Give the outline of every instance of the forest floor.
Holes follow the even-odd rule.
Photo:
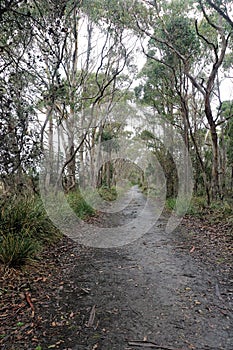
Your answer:
[[[0,287],[0,345],[2,350],[43,350],[47,349],[80,350],[134,350],[138,349],[187,350],[233,350],[233,280],[232,237],[229,233],[230,227],[221,225],[210,225],[208,220],[186,216],[178,228],[173,233],[165,233],[167,218],[163,214],[154,227],[139,239],[120,248],[92,248],[82,246],[65,237],[57,244],[44,251],[39,262],[22,270],[1,270]],[[129,204],[126,213],[116,214],[115,220],[123,221],[135,214],[135,202],[132,211]],[[137,197],[138,208],[144,205],[145,199],[142,194]],[[110,220],[108,216],[99,220]]]

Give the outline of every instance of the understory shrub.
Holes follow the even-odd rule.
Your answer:
[[[24,264],[35,257],[37,253],[39,253],[43,245],[56,241],[61,235],[52,223],[47,215],[40,198],[32,196],[28,197],[18,196],[16,197],[1,198],[0,203],[0,262],[12,267],[15,266],[19,266]]]
[[[105,200],[108,201],[113,201],[117,199],[118,195],[117,191],[115,187],[107,188],[109,187],[100,187],[98,190],[99,195]]]
[[[57,241],[62,235],[54,225],[47,214],[40,196],[31,196],[27,197],[23,196],[14,196],[10,197],[0,198],[0,262],[11,267],[17,267],[25,264],[36,256],[44,246]],[[78,217],[83,218],[94,214],[94,209],[89,205],[78,191],[67,194],[67,201]],[[52,202],[63,216],[69,220],[69,215],[66,215],[67,208],[58,205],[60,202],[57,197],[54,197]]]
[[[0,261],[5,265],[9,267],[18,267],[23,265],[34,259],[36,255],[40,251],[41,247],[39,243],[34,239],[25,235],[18,235],[9,233],[6,235],[0,237]]]
[[[209,208],[210,220],[213,223],[219,222],[223,222],[233,223],[233,205],[231,201],[232,200],[225,200],[223,201],[216,201],[212,203],[211,204]],[[213,214],[214,212],[214,216]]]
[[[167,198],[166,202],[166,206],[168,210],[172,210],[176,209],[178,215],[190,214],[191,215],[197,215],[201,214],[205,206],[206,201],[204,197],[192,197],[191,201],[184,197],[179,197],[181,198]]]
[[[208,206],[205,197],[197,197],[193,196],[191,200],[188,208],[186,211],[187,214],[200,218],[205,218],[211,224],[217,224],[221,223],[223,225],[228,225],[228,230],[233,233],[233,204],[231,199],[227,199],[222,201],[214,201]],[[168,210],[172,210],[176,208],[176,198],[168,198],[166,201],[166,206]],[[182,208],[183,200],[178,201],[178,214],[182,213]],[[185,210],[185,204],[184,207]]]
[[[176,198],[167,198],[166,201],[166,206],[168,210],[173,210],[175,208],[176,202]]]
[[[58,235],[58,231],[50,220],[45,210],[42,202],[40,197],[33,197],[35,196],[24,198],[26,197],[17,197],[9,198],[1,203],[0,214],[0,234],[5,235],[9,233],[19,235],[23,233],[24,237],[26,235],[42,243],[47,242],[51,242],[57,239]]]
[[[74,191],[76,192],[71,192],[67,194],[67,201],[68,203],[75,213],[80,219],[84,219],[85,217],[94,215],[95,211],[85,200],[85,199],[79,191]]]

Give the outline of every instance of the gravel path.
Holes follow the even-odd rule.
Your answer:
[[[145,235],[132,243],[119,248],[103,249],[94,248],[84,249],[83,256],[78,247],[79,260],[74,261],[74,266],[66,271],[70,281],[61,291],[61,305],[65,299],[67,305],[72,306],[72,310],[81,310],[79,321],[79,332],[76,328],[69,336],[73,350],[92,349],[112,350],[147,349],[150,341],[164,349],[200,349],[233,350],[233,328],[232,299],[233,291],[229,286],[229,275],[219,277],[219,271],[213,266],[208,266],[192,256],[189,250],[183,250],[182,234],[179,229],[170,234],[165,233],[166,219],[161,217],[156,225],[149,230]],[[106,215],[101,224],[123,225],[136,215],[145,204],[145,197],[136,189],[137,195],[121,213]],[[145,341],[137,346],[128,345],[134,341]]]
[[[38,267],[33,270],[30,266],[25,272],[16,274],[12,282],[3,277],[1,281],[0,295],[2,315],[0,315],[0,345],[3,350],[43,350],[50,349],[73,350],[141,350],[153,348],[160,350],[233,350],[233,275],[231,262],[220,265],[210,257],[218,254],[217,248],[208,250],[208,259],[203,259],[203,250],[193,245],[189,230],[181,225],[172,233],[166,233],[167,218],[162,216],[153,227],[150,221],[156,208],[146,205],[146,199],[135,186],[123,200],[123,209],[119,212],[106,213],[97,218],[93,218],[92,223],[98,230],[91,229],[86,231],[87,241],[95,245],[106,246],[106,234],[101,244],[101,228],[108,228],[108,242],[116,247],[100,248],[82,246],[66,237],[56,246],[45,251]],[[138,234],[134,219],[143,212],[145,221],[140,227],[150,226],[146,234]],[[33,304],[33,310],[25,299],[25,295],[29,295]],[[118,231],[121,245],[117,247],[117,236]],[[207,241],[203,237],[203,246]],[[97,231],[98,239],[94,239]]]

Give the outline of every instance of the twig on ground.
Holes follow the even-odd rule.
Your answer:
[[[96,306],[94,305],[91,310],[88,322],[87,321],[86,327],[92,327],[94,322],[95,316],[95,310]]]
[[[32,317],[34,317],[35,311],[34,310],[34,306],[31,300],[31,296],[30,293],[26,292],[25,291],[25,296],[26,300],[32,311]]]
[[[144,341],[128,341],[128,345],[131,346],[141,347],[146,348],[153,348],[167,350],[179,350],[179,349],[177,349],[169,347],[156,344],[152,342]],[[180,350],[183,350],[181,348]]]

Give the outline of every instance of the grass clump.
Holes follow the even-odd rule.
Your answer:
[[[40,197],[23,197],[9,198],[1,203],[0,214],[0,235],[5,235],[9,233],[15,234],[17,235],[28,236],[42,243],[46,243],[55,241],[58,237],[58,231],[52,223],[47,215]]]
[[[43,247],[55,242],[63,236],[54,225],[47,214],[40,196],[31,196],[27,197],[21,196],[13,196],[0,199],[0,262],[10,267],[18,267],[25,264],[34,259],[43,248]],[[94,214],[94,209],[85,201],[79,191],[68,193],[66,198],[69,205],[81,219]],[[53,198],[52,203],[64,218],[69,219],[69,210],[66,216],[67,207],[60,204],[59,198]]]
[[[32,196],[30,197],[24,197],[20,196],[16,197],[13,196],[9,198],[0,199],[0,262],[11,267],[18,267],[25,264],[35,258],[37,254],[41,251],[43,245],[51,243],[55,241],[61,236],[48,217],[42,203],[41,198]]]
[[[170,211],[175,209],[179,216],[180,215],[188,214],[191,215],[201,215],[206,205],[206,201],[204,197],[192,197],[191,201],[184,197],[179,197],[181,198],[167,198],[166,203],[166,208]]]
[[[36,240],[32,239],[26,235],[18,235],[10,233],[6,235],[1,237],[0,244],[0,261],[5,265],[9,267],[18,267],[24,265],[29,262],[33,260],[40,250],[41,248],[40,244]]]
[[[233,205],[232,201],[228,199],[223,201],[214,201],[208,206],[204,197],[192,197],[192,198],[187,209],[187,202],[182,198],[178,200],[178,204],[176,198],[168,198],[166,201],[166,208],[170,211],[176,208],[178,214],[182,213],[182,209],[185,209],[183,213],[194,216],[200,218],[204,218],[211,224],[220,223],[233,225]]]
[[[226,201],[216,201],[212,203],[208,209],[208,210],[207,214],[210,222],[214,224],[215,223],[220,223],[218,222],[233,224],[233,205],[231,201],[229,200],[230,201],[224,200]]]
[[[107,201],[113,201],[117,199],[118,195],[117,191],[115,187],[107,188],[109,187],[100,187],[98,190],[98,192],[101,198],[102,198]]]
[[[67,194],[67,201],[70,206],[74,211],[77,216],[81,219],[83,219],[87,217],[87,216],[91,216],[94,215],[95,211],[85,200],[82,195],[79,191],[74,191],[76,192],[71,192]]]

